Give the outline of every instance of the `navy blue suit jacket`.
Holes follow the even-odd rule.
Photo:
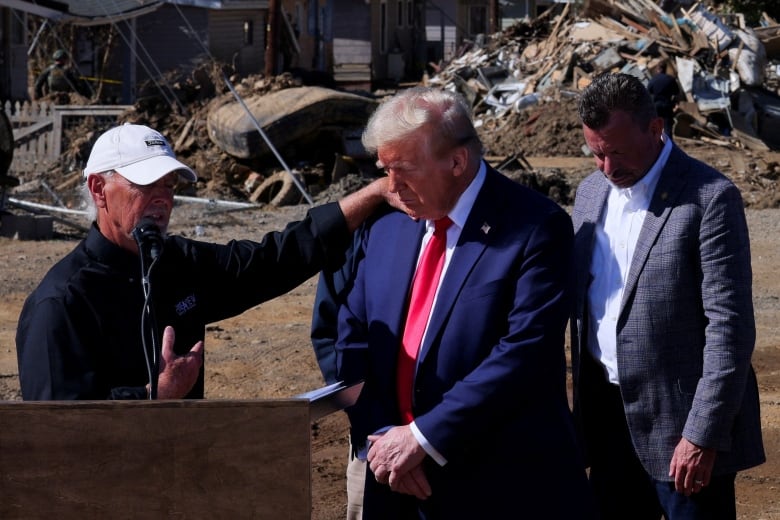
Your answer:
[[[569,216],[550,200],[490,169],[465,225],[445,275],[418,360],[413,407],[415,423],[425,437],[449,461],[442,467],[426,457],[426,473],[434,492],[427,501],[411,504],[423,518],[479,518],[513,517],[521,512],[531,518],[588,518],[583,505],[587,496],[585,474],[577,446],[565,388],[564,336],[568,310],[573,232]],[[364,235],[365,257],[359,266],[353,289],[339,315],[338,365],[341,380],[366,380],[358,403],[347,411],[351,422],[353,443],[361,444],[369,434],[388,426],[401,424],[395,390],[396,364],[410,288],[425,225],[397,211],[377,220]],[[366,480],[364,518],[405,517],[410,499],[378,485],[371,474]]]

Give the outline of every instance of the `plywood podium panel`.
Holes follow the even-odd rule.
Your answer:
[[[310,404],[306,399],[263,401],[204,401],[0,402],[0,519],[122,519],[126,518],[227,519],[309,519],[311,512]]]

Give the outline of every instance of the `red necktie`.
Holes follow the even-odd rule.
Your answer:
[[[417,356],[428,321],[445,258],[446,244],[446,232],[452,222],[447,216],[436,221],[434,234],[427,243],[414,276],[406,322],[397,364],[397,390],[400,410],[403,424],[408,424],[413,420],[412,409],[412,393],[416,367]]]

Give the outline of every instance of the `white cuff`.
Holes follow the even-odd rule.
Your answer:
[[[409,424],[412,433],[417,441],[428,455],[432,457],[436,463],[442,466],[446,465],[447,461],[427,440],[417,427],[414,421]]]

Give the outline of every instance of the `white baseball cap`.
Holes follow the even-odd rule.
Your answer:
[[[166,139],[158,132],[144,125],[126,123],[104,132],[95,142],[83,173],[85,178],[92,174],[114,170],[131,182],[140,185],[149,185],[173,171],[177,171],[182,178],[194,183],[198,178],[193,170],[176,159],[173,151]]]

